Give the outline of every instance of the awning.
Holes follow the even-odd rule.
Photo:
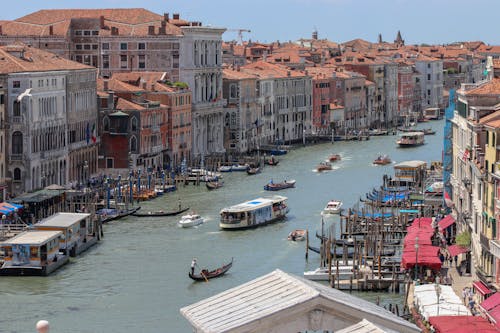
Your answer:
[[[479,281],[475,281],[474,283],[473,281],[473,288],[483,296],[493,293],[495,291],[490,290],[483,282]]]
[[[470,252],[470,250],[469,248],[457,245],[452,245],[448,246],[448,251],[450,255],[450,256],[454,257],[458,255],[463,253]]]
[[[480,305],[485,311],[489,311],[498,306],[499,304],[500,306],[500,293],[498,292],[495,293],[482,302]]]
[[[490,317],[497,327],[500,325],[500,307],[495,307],[487,313],[489,317]]]
[[[455,221],[454,217],[450,214],[445,217],[440,221],[438,222],[439,228],[440,232],[441,231],[447,228],[453,224],[455,223]]]
[[[499,332],[499,330],[485,319],[479,316],[435,316],[429,318],[429,322],[434,328],[436,333],[459,333],[482,332],[488,333]]]

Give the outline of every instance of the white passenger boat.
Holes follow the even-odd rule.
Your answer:
[[[181,217],[181,219],[178,223],[181,227],[186,228],[196,226],[201,224],[205,221],[204,220],[200,215],[196,214],[189,214]]]
[[[304,271],[304,278],[311,280],[318,281],[329,281],[329,271],[328,267],[321,267],[311,271]],[[338,266],[338,277],[337,274],[337,266],[332,266],[331,274],[337,279],[348,279],[353,276],[353,266]]]
[[[422,132],[408,132],[401,134],[400,138],[397,142],[400,148],[401,147],[405,148],[406,147],[412,147],[422,145],[425,143],[424,138],[424,133]]]
[[[289,211],[287,204],[287,197],[277,195],[271,197],[261,198],[257,198],[253,200],[245,202],[226,208],[222,209],[220,213],[221,217],[220,224],[220,228],[225,229],[235,229],[250,228],[259,226],[279,220],[284,218]]]
[[[327,204],[324,210],[324,213],[329,214],[336,214],[340,213],[342,208],[341,208],[343,204],[341,201],[334,200],[330,200]]]
[[[231,167],[231,171],[245,171],[249,169],[249,165],[247,164],[236,164]]]

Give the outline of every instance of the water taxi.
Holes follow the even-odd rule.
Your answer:
[[[317,172],[328,171],[328,170],[332,170],[332,166],[330,162],[322,162],[316,167]]]
[[[68,254],[73,257],[86,250],[97,243],[97,237],[95,233],[94,225],[89,214],[85,213],[73,213],[59,212],[33,225],[33,228],[37,230],[50,230],[61,231],[62,235],[60,239],[60,250],[66,254]]]
[[[70,259],[60,251],[60,240],[63,234],[61,231],[52,230],[48,231],[29,231],[23,232],[12,238],[0,243],[0,247],[3,251],[5,255],[3,264],[0,268],[0,275],[29,276],[46,276],[66,263]]]
[[[327,204],[324,210],[324,213],[329,214],[336,214],[340,213],[342,208],[341,208],[343,204],[341,201],[335,200],[330,200]]]
[[[200,215],[196,214],[192,213],[194,214],[190,214],[182,216],[180,221],[178,223],[180,227],[186,228],[193,227],[201,224],[205,221],[204,220]]]
[[[219,225],[221,229],[237,229],[257,227],[263,225],[285,218],[289,210],[287,203],[287,197],[276,195],[275,196],[263,198],[257,198],[253,200],[245,202],[220,210],[221,219]]]
[[[379,155],[373,162],[373,164],[380,165],[386,165],[392,163],[392,162],[389,156],[387,155]]]
[[[330,163],[331,162],[341,161],[339,160],[341,160],[341,156],[338,154],[334,154],[330,155],[328,159]]]
[[[422,132],[408,132],[401,134],[400,138],[397,142],[400,148],[401,147],[412,147],[422,145],[425,143],[424,138],[424,133]]]

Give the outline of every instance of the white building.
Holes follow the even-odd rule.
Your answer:
[[[192,91],[192,131],[193,135],[192,148],[192,156],[197,157],[224,152],[223,139],[223,109],[224,101],[222,97],[222,35],[226,29],[222,28],[203,27],[197,23],[193,26],[181,27],[183,35],[180,47],[180,80],[187,83]]]
[[[414,60],[417,71],[422,75],[422,79],[420,80],[420,84],[422,96],[422,109],[438,107],[439,108],[443,108],[443,61],[438,59],[427,57],[420,54]]]

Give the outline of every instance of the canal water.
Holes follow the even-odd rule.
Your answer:
[[[142,210],[176,210],[178,200],[205,218],[206,223],[195,228],[183,229],[175,225],[179,217],[138,218],[130,217],[109,223],[104,228],[104,241],[49,277],[0,277],[0,332],[33,332],[36,321],[43,319],[51,321],[51,333],[66,332],[82,333],[93,332],[119,333],[128,332],[191,332],[189,324],[179,313],[180,308],[246,282],[277,269],[301,276],[305,270],[313,269],[319,266],[319,255],[310,252],[308,262],[304,261],[305,242],[289,242],[286,237],[290,231],[299,228],[308,228],[312,234],[321,228],[321,211],[329,200],[336,199],[344,201],[344,208],[352,207],[372,188],[380,185],[384,174],[394,175],[392,165],[374,166],[371,162],[380,154],[388,154],[395,163],[407,160],[437,161],[442,157],[443,121],[422,124],[437,130],[436,135],[425,136],[426,144],[419,147],[402,149],[396,147],[397,136],[372,137],[369,141],[325,143],[298,148],[279,158],[281,163],[275,167],[266,166],[261,174],[251,176],[238,172],[224,174],[225,187],[210,192],[203,186],[187,185],[174,192],[142,204]],[[222,231],[218,229],[219,210],[225,207],[268,194],[262,187],[271,179],[276,182],[286,179],[296,179],[296,188],[277,192],[288,197],[291,210],[286,221],[251,230],[239,231]],[[217,267],[234,258],[234,265],[227,275],[207,282],[194,283],[187,277],[192,257],[197,257],[200,267]],[[379,297],[382,304],[401,303],[402,294],[382,293],[357,293],[356,295],[374,302]],[[334,170],[321,173],[314,172],[316,165],[333,153],[341,154],[342,160],[334,163]],[[318,240],[311,236],[311,245],[318,245]]]

